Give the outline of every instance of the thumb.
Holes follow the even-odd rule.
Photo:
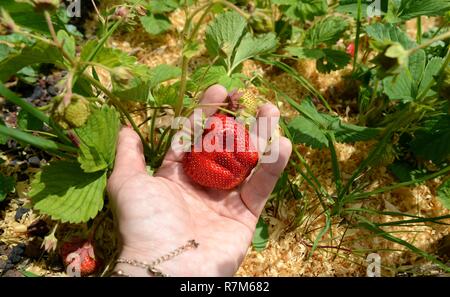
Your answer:
[[[143,151],[143,145],[138,135],[135,131],[127,127],[123,127],[119,133],[117,145],[116,157],[115,162],[113,173],[115,175],[123,176],[124,175],[132,175],[141,172],[146,172],[146,168],[145,159]]]

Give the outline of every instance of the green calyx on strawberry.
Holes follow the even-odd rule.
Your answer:
[[[186,153],[183,160],[183,167],[185,172],[193,181],[202,186],[209,188],[224,190],[229,190],[234,188],[241,184],[248,176],[257,164],[259,156],[255,146],[252,142],[246,125],[232,116],[221,113],[217,113],[207,119],[203,133],[201,138],[197,139],[197,143],[193,145],[191,151]],[[237,109],[237,115],[242,111],[242,96],[232,92],[229,96],[229,107],[232,111]],[[256,108],[247,102],[248,107],[256,114]],[[250,100],[248,96],[245,100]]]
[[[87,121],[90,115],[91,108],[89,101],[85,98],[81,96],[73,93],[68,104],[64,103],[64,99],[56,98],[60,100],[59,104],[55,105],[53,109],[52,114],[54,119],[63,129],[78,128],[84,125]]]
[[[243,121],[247,124],[251,123],[251,120],[255,118],[257,114],[258,109],[261,102],[255,95],[248,91],[242,89],[234,90],[228,94],[228,98],[229,102],[228,109],[236,113],[236,117]]]
[[[72,238],[71,240],[64,243],[61,247],[60,251],[60,255],[66,267],[72,264],[74,264],[75,258],[79,258],[79,268],[81,276],[87,276],[96,272],[101,265],[100,259],[95,256],[94,249],[92,244],[89,240],[85,240],[80,238]]]

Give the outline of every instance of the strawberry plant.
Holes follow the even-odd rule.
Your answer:
[[[235,147],[242,147],[243,151],[214,153],[191,151],[184,156],[183,168],[192,181],[202,186],[228,190],[236,187],[251,174],[258,162],[258,157],[249,138],[249,118],[255,115],[261,102],[272,101],[281,109],[280,131],[292,141],[294,148],[289,166],[281,176],[266,209],[276,217],[281,207],[294,201],[294,217],[289,223],[290,231],[300,228],[312,255],[319,248],[336,248],[336,256],[346,249],[347,229],[357,229],[400,245],[446,272],[450,270],[439,257],[397,235],[389,226],[414,228],[415,224],[447,224],[450,217],[445,209],[450,209],[450,60],[449,0],[382,0],[376,11],[372,10],[373,0],[340,0],[168,1],[126,0],[116,4],[91,2],[95,28],[91,36],[67,14],[68,2],[35,0],[25,1],[3,0],[0,9],[0,91],[2,111],[0,119],[0,162],[13,152],[34,149],[49,155],[48,162],[31,176],[29,194],[33,211],[60,224],[93,224],[90,239],[64,243],[61,251],[66,265],[71,265],[68,255],[78,254],[83,262],[81,274],[87,275],[99,270],[100,263],[93,253],[92,234],[102,217],[109,214],[109,202],[105,195],[106,182],[114,165],[117,138],[121,125],[131,126],[142,140],[149,173],[160,166],[176,132],[172,127],[172,121],[179,116],[189,117],[196,108],[202,91],[217,82],[229,91],[229,102],[213,117],[203,122],[205,126],[215,119],[223,128],[216,139],[233,138]],[[442,215],[403,212],[401,206],[391,205],[389,211],[375,204],[381,196],[428,183],[437,183],[432,193],[442,205]],[[114,39],[134,32],[146,36],[155,43],[169,34],[176,37],[177,62],[151,64],[133,51],[126,51],[116,46]],[[6,170],[0,174],[0,203],[15,195],[14,186],[18,175]],[[260,217],[253,244],[256,250],[263,250],[269,239],[269,220]],[[343,159],[340,153],[343,145],[357,149],[361,144],[369,149],[356,162]],[[334,76],[338,76],[343,86],[333,85],[324,90],[320,84]],[[318,172],[320,166],[326,166],[332,177],[330,183],[325,183]],[[385,175],[392,178],[390,184],[377,182],[379,168],[385,168]],[[285,77],[294,88],[294,92],[278,81],[277,77]],[[181,14],[182,24],[173,24],[176,15]],[[314,74],[309,76],[304,66],[312,67]],[[345,231],[335,234],[336,224]],[[368,250],[353,253],[362,257]],[[320,162],[310,155],[323,157]],[[55,238],[55,228],[48,237]],[[345,162],[353,164],[350,171]],[[426,19],[434,24],[425,26]]]

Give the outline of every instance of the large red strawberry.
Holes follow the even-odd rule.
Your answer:
[[[75,238],[71,240],[66,242],[62,245],[60,250],[60,254],[65,265],[68,266],[74,264],[75,258],[79,258],[79,267],[81,276],[86,276],[96,272],[101,265],[99,259],[95,257],[93,246],[89,240],[84,240],[80,238]]]
[[[234,188],[243,182],[258,162],[258,154],[253,144],[251,143],[248,131],[242,123],[236,121],[234,117],[226,115],[220,113],[216,113],[206,121],[206,128],[202,136],[198,141],[202,142],[198,146],[202,151],[196,151],[193,145],[191,152],[186,152],[183,162],[183,167],[186,174],[195,182],[205,187],[217,189],[228,190]],[[220,148],[220,151],[213,148]]]

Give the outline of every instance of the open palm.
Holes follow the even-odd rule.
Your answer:
[[[164,273],[175,276],[229,276],[236,272],[245,255],[252,238],[258,218],[280,174],[286,165],[291,151],[291,143],[285,138],[280,138],[280,155],[275,163],[260,164],[249,178],[240,187],[228,191],[207,189],[194,183],[184,173],[181,162],[183,155],[170,150],[163,163],[154,176],[149,176],[146,171],[142,144],[136,133],[131,128],[123,128],[119,135],[115,167],[108,183],[108,191],[114,204],[122,243],[121,257],[150,262],[185,244],[188,240],[195,239],[199,244],[198,248],[189,250],[158,266]],[[209,88],[203,95],[202,104],[221,103],[226,99],[227,93],[223,87],[216,85]],[[272,104],[266,104],[260,108],[259,116],[279,118],[279,111]],[[118,263],[122,270],[129,271],[133,275],[146,275],[145,270]],[[206,116],[212,115],[217,109],[210,107],[203,110]],[[272,131],[276,127],[266,127]]]

